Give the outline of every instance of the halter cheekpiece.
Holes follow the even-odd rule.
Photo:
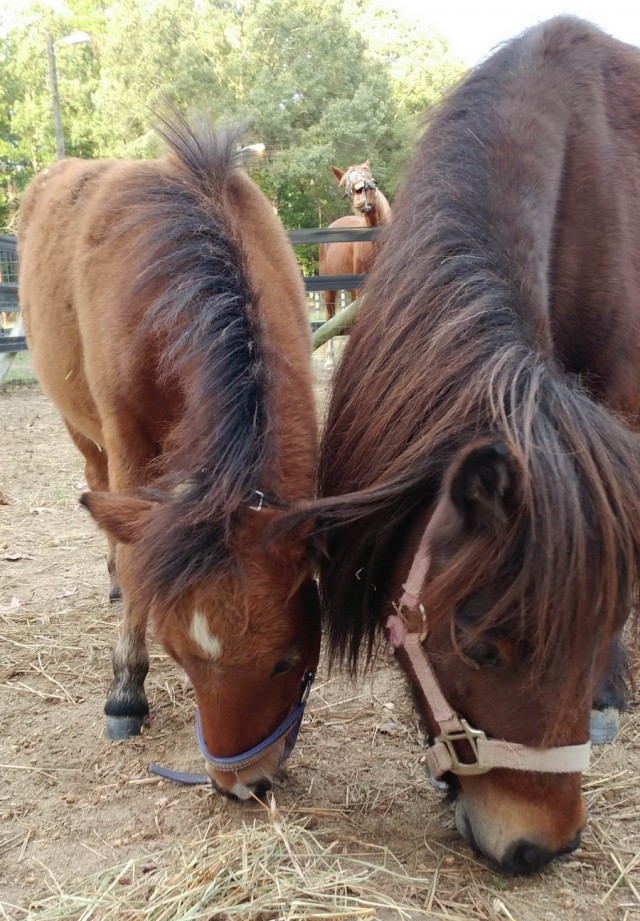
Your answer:
[[[459,776],[483,774],[495,768],[535,772],[564,773],[579,773],[589,768],[591,742],[543,749],[487,737],[484,731],[474,728],[451,707],[442,690],[425,647],[426,633],[408,632],[405,625],[404,613],[420,611],[426,623],[426,616],[418,597],[429,569],[430,559],[425,529],[412,563],[400,602],[395,607],[396,613],[387,619],[386,630],[388,640],[392,648],[404,656],[417,686],[437,725],[439,732],[427,748],[426,760],[432,778],[437,781],[449,772]],[[462,760],[456,745],[466,741],[471,751],[472,761]]]

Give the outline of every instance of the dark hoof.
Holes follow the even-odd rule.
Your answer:
[[[111,604],[118,602],[122,600],[122,592],[119,587],[115,587],[109,590],[109,600]]]
[[[590,735],[592,744],[596,745],[607,744],[613,742],[619,730],[619,711],[612,707],[601,710],[591,710]]]
[[[107,716],[107,735],[110,740],[115,741],[126,739],[133,736],[137,736],[141,734],[145,718],[137,716]]]

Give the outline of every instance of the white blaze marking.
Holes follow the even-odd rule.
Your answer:
[[[190,631],[190,635],[204,653],[213,660],[220,657],[222,649],[220,640],[210,632],[208,622],[205,616],[201,613],[196,611],[193,616]]]

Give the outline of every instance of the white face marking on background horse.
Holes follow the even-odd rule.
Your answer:
[[[207,618],[201,612],[195,611],[190,628],[190,634],[192,638],[209,659],[213,660],[218,659],[221,655],[222,651],[222,647],[219,639],[210,632]]]

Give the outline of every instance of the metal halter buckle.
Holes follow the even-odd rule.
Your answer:
[[[491,766],[486,766],[481,763],[478,740],[486,740],[486,735],[484,731],[473,728],[463,717],[458,718],[462,729],[450,731],[442,730],[440,734],[436,739],[436,743],[441,743],[446,747],[451,759],[452,765],[450,770],[457,775],[476,775],[486,773],[491,770]],[[475,761],[470,763],[460,761],[455,748],[455,742],[465,741],[469,743]]]
[[[251,492],[257,499],[257,503],[255,502],[247,507],[252,510],[259,511],[264,509],[281,510],[287,510],[288,506],[277,499],[264,493],[261,490],[255,489]]]
[[[301,691],[299,701],[300,704],[306,704],[309,697],[312,685],[315,679],[316,673],[310,669],[304,673],[301,685]]]
[[[265,502],[266,498],[264,493],[259,490],[254,490],[254,494],[258,497],[258,503],[250,505],[249,508],[252,510],[261,511],[265,506]]]

